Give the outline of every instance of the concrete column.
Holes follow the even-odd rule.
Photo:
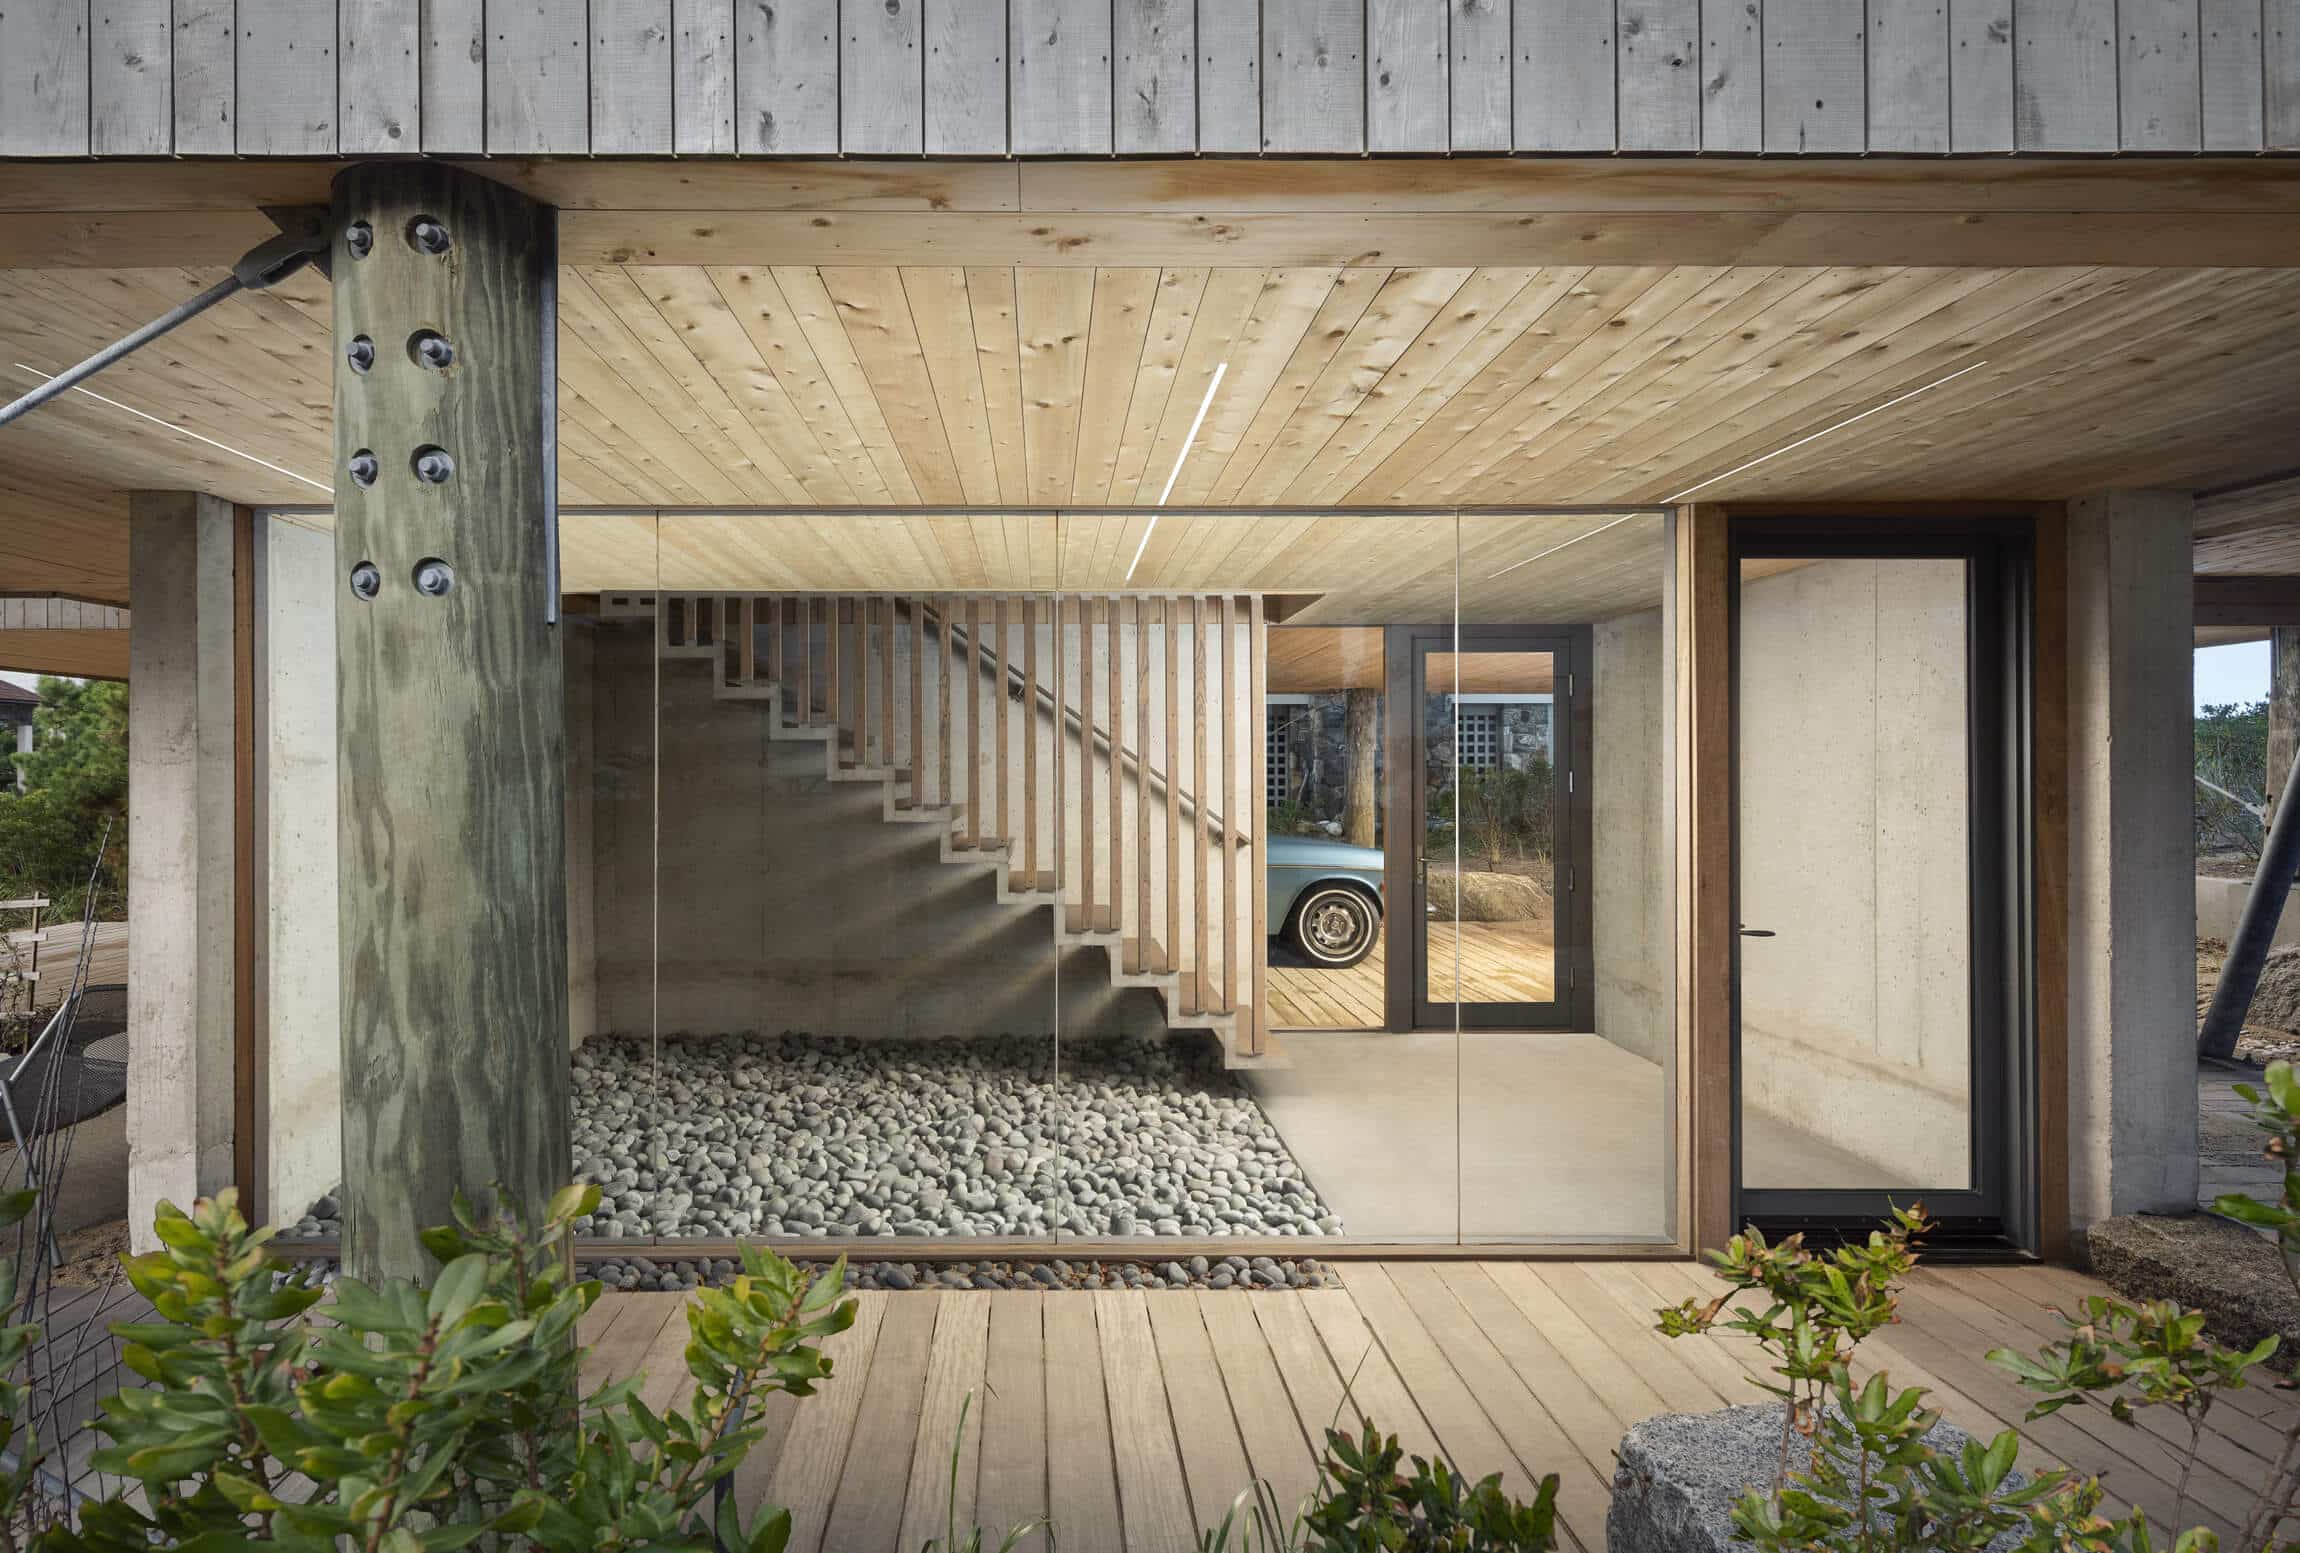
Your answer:
[[[2070,850],[2069,1136],[2072,1229],[2110,1214],[2193,1211],[2198,1190],[2193,859],[2192,855],[2193,699],[2192,498],[2179,493],[2118,491],[2072,503],[2068,523]]]
[[[336,570],[333,534],[300,518],[264,515],[256,532],[258,839],[263,912],[257,933],[259,1076],[258,1112],[264,1129],[261,1160],[267,1217],[290,1224],[339,1183],[341,1171],[335,644]]]
[[[131,661],[129,907],[129,1226],[137,1249],[150,1249],[153,1208],[163,1197],[183,1206],[230,1183],[233,1175],[236,861],[235,704],[235,508],[215,498],[183,492],[136,492],[130,502]]]

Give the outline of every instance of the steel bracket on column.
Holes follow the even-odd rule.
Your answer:
[[[333,210],[338,688],[345,1264],[357,1276],[429,1274],[417,1231],[446,1220],[457,1189],[485,1205],[500,1184],[521,1211],[533,1216],[569,1173],[561,644],[540,601],[557,591],[553,545],[555,212],[502,185],[438,163],[356,165],[336,177]]]

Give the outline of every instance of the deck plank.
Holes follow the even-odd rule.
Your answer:
[[[1131,1553],[1162,1553],[1191,1546],[1196,1540],[1173,1421],[1146,1302],[1155,1296],[1136,1290],[1106,1290],[1092,1293],[1102,1355],[1125,1548]]]
[[[877,1336],[872,1364],[848,1449],[848,1460],[867,1469],[841,1475],[823,1543],[836,1552],[896,1546],[902,1523],[914,1446],[919,1436],[920,1411],[926,1388],[928,1359],[942,1295],[931,1291],[890,1295]]]
[[[1044,1521],[1049,1513],[1047,1474],[1048,1449],[1044,1298],[996,1299],[991,1302],[983,1392],[976,1405],[983,1418],[976,1503],[988,1546],[998,1547],[1016,1527]],[[1014,1553],[1043,1553],[1051,1547],[1043,1524],[1016,1543]]]
[[[1094,1306],[1088,1300],[1057,1294],[1017,1296],[1043,1300],[1046,1350],[1049,1512],[1055,1541],[1066,1553],[1121,1553],[1122,1537],[1111,1428]]]
[[[1430,1270],[1481,1335],[1551,1413],[1588,1466],[1609,1484],[1613,1471],[1613,1452],[1628,1423],[1647,1414],[1618,1408],[1574,1369],[1549,1339],[1504,1295],[1481,1265],[1450,1263]],[[1400,1275],[1399,1284],[1411,1294],[1413,1280]]]
[[[942,1294],[931,1344],[898,1546],[917,1549],[936,1537],[948,1542],[953,1528],[959,1537],[976,1524],[977,1493],[983,1420],[981,1392],[987,1357],[990,1299],[986,1292],[969,1290]]]
[[[1307,1434],[1253,1310],[1258,1298],[1237,1299],[1227,1291],[1201,1291],[1196,1299],[1254,1478],[1266,1482],[1279,1509],[1290,1518],[1314,1488],[1323,1433]]]
[[[1467,1427],[1460,1448],[1448,1447],[1439,1431],[1438,1421],[1425,1414],[1419,1401],[1398,1373],[1358,1307],[1354,1293],[1343,1290],[1307,1290],[1300,1294],[1302,1306],[1347,1387],[1354,1413],[1386,1434],[1396,1436],[1407,1454],[1429,1460],[1448,1455],[1469,1461]],[[1476,1443],[1499,1448],[1498,1435]]]
[[[1194,1526],[1216,1525],[1237,1495],[1251,1484],[1251,1466],[1203,1317],[1203,1300],[1155,1293],[1144,1297],[1165,1389]]]
[[[818,1553],[850,1461],[850,1449],[877,1355],[877,1343],[889,1302],[898,1297],[869,1290],[854,1296],[857,1308],[854,1325],[825,1341],[822,1349],[832,1365],[832,1375],[804,1405],[809,1409],[806,1428],[794,1431],[771,1472],[761,1502],[789,1509],[793,1523],[788,1553]],[[884,1469],[883,1461],[861,1467],[865,1473]]]

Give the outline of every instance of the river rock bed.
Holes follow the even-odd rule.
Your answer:
[[[592,1038],[573,1053],[573,1176],[604,1188],[599,1211],[576,1224],[578,1234],[605,1238],[782,1236],[1322,1236],[1344,1232],[1264,1114],[1209,1041],[1111,1039],[1062,1042],[1059,1078],[1051,1039],[872,1041],[788,1034],[777,1037]],[[336,1201],[324,1197],[292,1230],[306,1236],[337,1234]]]
[[[1341,1278],[1316,1260],[1199,1256],[1158,1262],[972,1260],[945,1262],[856,1261],[848,1265],[847,1288],[900,1291],[942,1289],[1009,1290],[1150,1289],[1308,1289],[1340,1286]],[[667,1256],[584,1260],[579,1271],[611,1288],[629,1291],[676,1290],[730,1284],[739,1267],[730,1259],[677,1259]],[[826,1264],[803,1263],[812,1272]]]

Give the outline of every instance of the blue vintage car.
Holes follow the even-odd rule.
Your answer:
[[[1383,912],[1384,852],[1321,838],[1280,835],[1271,837],[1267,847],[1268,913],[1283,940],[1316,967],[1338,969],[1362,962],[1379,940]]]

